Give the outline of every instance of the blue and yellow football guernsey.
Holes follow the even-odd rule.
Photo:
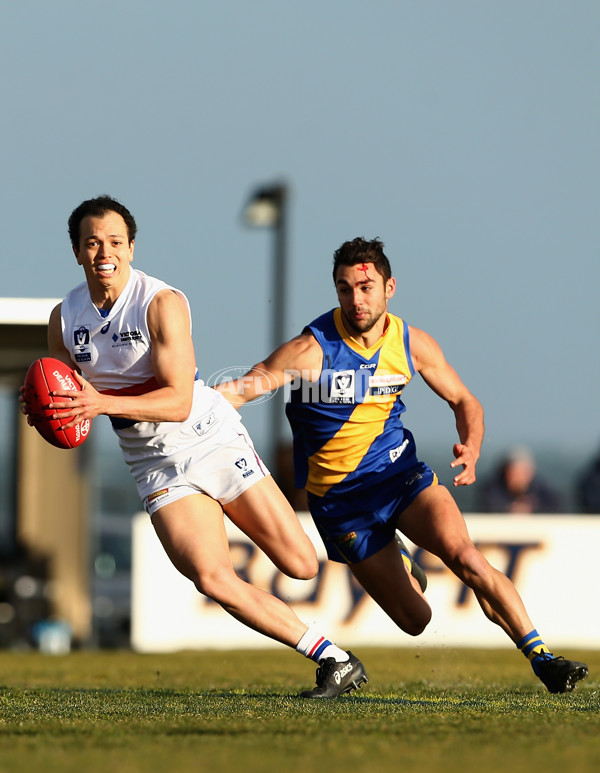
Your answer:
[[[415,373],[410,354],[408,326],[400,317],[388,314],[388,326],[381,338],[370,348],[365,348],[350,336],[343,325],[340,308],[324,313],[305,328],[313,334],[323,350],[323,364],[320,379],[314,383],[299,380],[292,385],[286,411],[293,432],[296,485],[319,497],[332,493],[348,493],[369,481],[384,480],[402,468],[402,455],[413,439],[403,426],[401,416],[405,409],[400,395]]]

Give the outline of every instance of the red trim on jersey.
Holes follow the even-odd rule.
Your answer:
[[[252,453],[255,459],[255,460],[263,474],[267,475],[267,470],[261,458],[256,451],[254,447],[249,444],[246,436],[237,432],[238,437],[243,439],[245,443],[249,446],[249,449]]]
[[[155,377],[152,377],[145,382],[117,389],[100,390],[101,394],[113,396],[138,396],[159,389],[160,386]]]

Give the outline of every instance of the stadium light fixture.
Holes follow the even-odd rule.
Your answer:
[[[247,224],[252,227],[275,227],[279,222],[282,203],[285,201],[285,192],[282,186],[277,186],[270,188],[262,188],[256,191],[250,199],[244,211],[244,216]]]

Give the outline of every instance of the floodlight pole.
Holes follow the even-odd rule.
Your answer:
[[[247,224],[256,227],[270,227],[273,232],[271,346],[272,351],[284,342],[286,333],[285,324],[287,301],[287,257],[288,253],[287,236],[287,214],[289,198],[289,189],[287,183],[277,183],[260,187],[252,194],[244,212]],[[284,402],[284,391],[281,387],[270,400],[271,412],[271,457],[270,464],[271,470],[275,475],[277,468],[278,454],[283,441]]]
[[[287,187],[282,184],[273,189],[278,203],[278,217],[274,229],[273,278],[273,309],[272,350],[284,343],[285,331],[287,272]],[[284,389],[280,388],[272,399],[271,412],[273,470],[277,473],[278,457],[282,442],[282,435],[284,423]]]

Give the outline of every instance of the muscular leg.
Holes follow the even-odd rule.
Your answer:
[[[272,477],[269,476],[260,480],[223,508],[228,516],[257,546],[261,548],[279,569],[290,577],[301,579],[311,579],[317,574],[319,566],[314,546],[303,529],[296,514]]]
[[[419,494],[415,500],[400,516],[398,527],[410,540],[440,558],[468,587],[472,588],[479,603],[487,617],[502,628],[515,643],[534,628],[521,599],[512,582],[503,574],[491,566],[471,541],[463,517],[450,493],[443,486],[432,486]]]
[[[308,628],[284,602],[240,579],[236,574],[232,566],[221,506],[214,499],[202,494],[194,494],[163,506],[154,513],[152,520],[156,532],[167,554],[176,568],[186,577],[192,581],[200,592],[213,599],[235,618],[251,628],[284,644],[295,647]]]
[[[420,635],[431,619],[431,609],[424,596],[416,579],[407,572],[398,543],[393,539],[389,544],[372,556],[360,562],[348,565],[352,572],[364,589],[373,599],[403,631],[413,636]]]

